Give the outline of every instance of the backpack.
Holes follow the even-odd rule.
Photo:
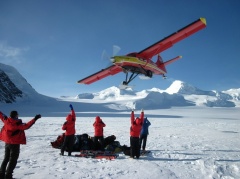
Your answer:
[[[63,134],[58,136],[56,140],[53,142],[51,142],[52,147],[55,148],[60,149],[64,141],[65,136],[64,132]]]
[[[123,145],[122,148],[124,154],[130,156],[130,147],[129,147],[125,145]]]
[[[121,146],[119,141],[113,141],[113,142],[106,146],[105,150],[114,152],[115,153],[121,152],[122,150]]]
[[[80,150],[92,150],[93,148],[93,142],[88,134],[82,134],[80,138]]]

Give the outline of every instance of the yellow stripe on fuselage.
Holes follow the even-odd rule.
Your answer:
[[[117,65],[118,65],[122,66],[122,63],[126,63],[124,62],[131,63],[137,65],[139,65],[143,67],[147,67],[151,69],[153,69],[162,73],[166,73],[159,68],[152,62],[148,62],[135,57],[123,56],[116,56],[112,58],[114,59],[113,62],[114,63]]]

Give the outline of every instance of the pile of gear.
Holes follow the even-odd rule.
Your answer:
[[[94,146],[94,137],[89,136],[89,135],[85,133],[80,135],[75,135],[75,140],[73,148],[73,150],[71,151],[76,152],[89,150],[101,150],[101,146],[100,143],[96,146]],[[113,153],[118,153],[122,152],[126,155],[130,155],[130,147],[128,147],[125,145],[121,146],[119,141],[116,141],[116,136],[112,135],[105,138],[104,139],[104,147],[105,151],[110,151]],[[51,145],[53,148],[60,149],[64,141],[65,134],[64,133],[61,135],[59,135],[55,141],[51,142]],[[67,147],[66,150],[67,151],[68,151]]]

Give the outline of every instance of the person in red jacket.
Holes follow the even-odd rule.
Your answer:
[[[132,158],[136,157],[138,159],[140,156],[140,151],[139,138],[143,123],[144,116],[144,112],[142,109],[140,117],[137,117],[135,120],[134,112],[132,109],[131,115],[131,119],[130,136],[130,157]]]
[[[67,147],[68,155],[69,156],[71,156],[72,151],[74,143],[75,135],[75,127],[76,117],[75,112],[72,105],[70,104],[69,106],[71,110],[71,114],[68,114],[66,118],[66,122],[63,124],[62,129],[63,130],[65,130],[65,136],[64,141],[61,147],[61,150],[60,155],[64,155],[64,152]]]
[[[26,144],[26,138],[24,130],[26,130],[30,128],[41,116],[40,114],[36,115],[33,119],[26,123],[23,123],[21,119],[18,119],[18,112],[16,111],[11,111],[10,116],[11,117],[8,117],[1,112],[0,113],[0,118],[4,124],[4,125],[1,130],[0,135],[0,140],[1,140],[5,142],[5,155],[1,165],[0,172],[0,179],[12,179],[13,175],[13,172],[16,166],[20,151],[20,144]]]
[[[100,147],[103,152],[104,148],[104,142],[103,131],[103,127],[107,126],[105,124],[99,116],[96,116],[94,124],[93,123],[94,129],[94,149],[96,150],[98,145],[98,141],[100,143],[101,147]]]

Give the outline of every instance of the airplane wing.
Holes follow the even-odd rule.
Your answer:
[[[154,56],[167,49],[171,47],[176,43],[189,36],[202,29],[206,27],[206,20],[205,18],[201,18],[188,25],[178,31],[159,41],[143,50],[138,53],[138,55],[146,59],[150,59]]]
[[[109,66],[108,68],[103,69],[100,71],[85,78],[78,81],[78,83],[89,84],[90,84],[101,79],[106,77],[110,75],[114,75],[122,71],[122,68],[118,66],[112,65],[113,66]]]

